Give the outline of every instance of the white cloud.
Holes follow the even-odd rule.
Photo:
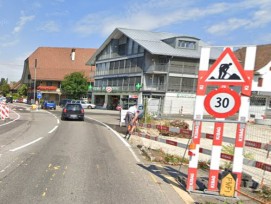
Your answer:
[[[228,10],[231,10],[232,14],[230,15],[237,15],[241,16],[240,18],[236,18],[230,17],[227,19],[216,24],[210,26],[207,30],[208,33],[221,35],[219,34],[228,34],[232,31],[243,28],[244,29],[253,29],[265,26],[271,23],[270,8],[271,10],[271,1],[269,0],[246,0],[240,2],[224,5]]]
[[[25,16],[22,11],[22,15],[17,23],[16,27],[13,29],[13,34],[18,33],[22,30],[26,23],[31,21],[36,17],[33,15],[29,16]]]
[[[59,32],[60,30],[60,29],[57,23],[53,21],[49,21],[45,23],[38,28],[38,30],[40,30],[48,32]]]
[[[151,30],[171,25],[178,24],[185,21],[192,20],[196,20],[202,18],[206,16],[218,14],[228,9],[227,8],[224,3],[216,4],[213,5],[208,8],[198,8],[192,5],[191,1],[183,1],[181,5],[179,0],[162,0],[158,1],[150,0],[142,3],[141,1],[135,2],[131,4],[127,4],[123,12],[121,11],[117,13],[116,12],[112,13],[99,12],[90,14],[84,17],[75,24],[74,31],[83,35],[89,35],[93,33],[98,31],[102,31],[102,34],[106,36],[109,34],[117,27],[134,28],[147,30]]]
[[[250,22],[249,20],[241,19],[231,18],[233,19],[229,19],[225,22],[222,22],[218,24],[214,25],[209,28],[208,27],[208,32],[212,34],[219,34],[226,35],[230,32],[240,28],[241,27],[247,26]]]

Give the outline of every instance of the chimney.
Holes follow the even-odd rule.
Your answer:
[[[74,61],[75,59],[75,50],[77,49],[73,48],[71,54],[71,60]]]

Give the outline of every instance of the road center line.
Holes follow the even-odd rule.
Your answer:
[[[52,130],[48,132],[50,134],[55,131],[58,127],[59,126],[55,126]]]
[[[10,150],[8,150],[13,152],[21,149],[35,143],[41,140],[42,139],[44,138],[42,137],[39,138],[31,142],[16,148]]]

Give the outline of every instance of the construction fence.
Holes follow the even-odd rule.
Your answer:
[[[253,180],[259,183],[260,186],[265,185],[271,187],[271,158],[270,154],[271,148],[271,121],[269,113],[270,108],[270,97],[266,96],[257,96],[251,98],[251,102],[248,120],[246,126],[246,135],[243,156],[244,156],[243,163],[243,172],[251,176]],[[181,134],[185,137],[166,137],[161,135],[153,134],[154,131],[148,131],[135,133],[139,136],[142,137],[169,145],[179,147],[178,155],[181,156],[183,155],[186,149],[192,134],[193,115],[194,103],[190,97],[188,101],[181,97],[182,104],[181,108],[179,103],[178,107],[173,99],[164,103],[164,110],[167,109],[172,111],[167,114],[157,113],[157,115],[151,122],[141,121],[140,126],[150,130],[151,129],[156,129]],[[237,125],[237,124],[233,122],[231,123],[225,123],[224,126],[222,149],[221,158],[221,166],[232,164]],[[200,146],[200,153],[199,161],[210,161],[211,157],[213,133],[214,133],[214,122],[202,122],[202,132]],[[175,120],[182,120],[189,124],[189,128],[187,129],[171,126],[169,122]],[[239,115],[230,119],[230,120],[234,121]],[[210,119],[210,117],[206,112],[206,117]],[[185,106],[188,110],[183,110]]]

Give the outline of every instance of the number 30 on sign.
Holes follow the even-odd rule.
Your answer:
[[[213,116],[217,118],[226,118],[233,115],[239,110],[241,102],[240,95],[236,92],[231,89],[227,88],[220,88],[210,92],[205,98],[204,103],[205,108],[208,113]]]

